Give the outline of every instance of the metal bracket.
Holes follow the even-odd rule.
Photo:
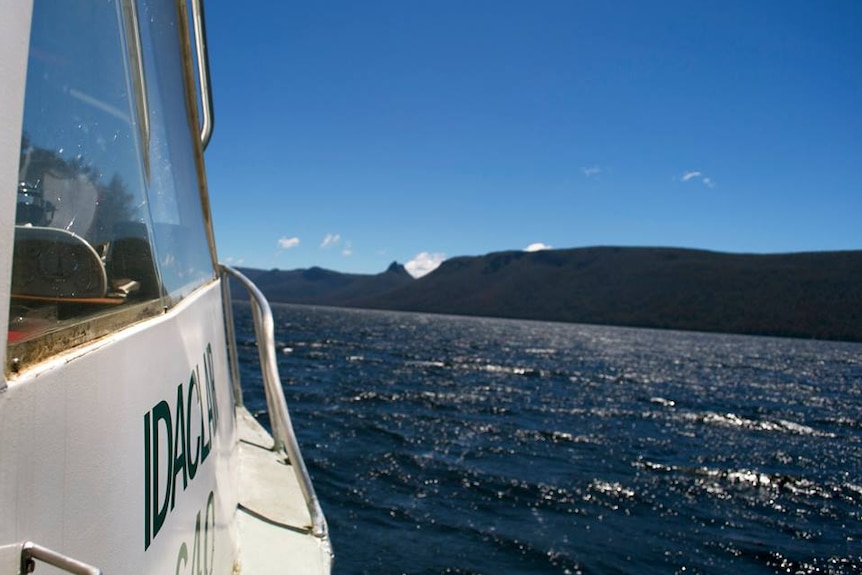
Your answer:
[[[36,567],[36,561],[40,561],[47,564],[72,574],[79,575],[102,575],[102,571],[95,567],[57,552],[28,541],[22,544],[20,555],[21,559],[20,566],[20,574],[26,574],[33,573]]]

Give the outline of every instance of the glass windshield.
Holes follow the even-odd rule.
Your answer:
[[[165,289],[174,298],[180,297],[199,284],[213,277],[213,260],[207,240],[204,211],[201,204],[201,192],[203,167],[200,162],[196,109],[192,98],[194,90],[187,73],[188,47],[179,31],[186,29],[178,21],[181,14],[174,0],[151,0],[142,6],[141,21],[147,24],[141,28],[147,74],[147,96],[151,129],[149,136],[150,182],[149,190],[150,212],[153,221],[155,241],[159,254],[159,264]]]
[[[57,338],[64,344],[46,346],[55,351],[165,309],[214,276],[202,199],[203,171],[190,83],[185,67],[186,24],[181,11],[171,0],[156,0],[138,5],[127,0],[68,2],[34,1],[20,161],[10,321],[10,345],[43,338],[76,324],[76,337]]]

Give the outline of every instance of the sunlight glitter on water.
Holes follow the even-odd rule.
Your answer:
[[[675,573],[757,573],[783,571],[842,575],[862,571],[862,391],[862,345],[829,343],[387,313],[275,305],[280,324],[291,326],[277,335],[293,350],[280,364],[293,417],[333,532],[337,573],[379,573],[396,564],[405,573]]]

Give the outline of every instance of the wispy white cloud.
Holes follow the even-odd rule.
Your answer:
[[[408,262],[404,266],[408,273],[415,278],[421,277],[431,272],[441,265],[446,258],[445,254],[441,253],[437,253],[421,252]]]
[[[297,237],[283,237],[278,240],[278,247],[285,250],[293,248],[300,244],[300,239]]]
[[[693,170],[682,173],[684,174],[678,179],[683,182],[688,182],[693,180],[699,181],[704,185],[709,188],[714,188],[716,185],[714,181],[709,177],[703,174],[703,172],[697,170]]]
[[[342,251],[342,256],[347,257],[353,256],[352,242],[348,241],[346,241],[344,247]]]
[[[245,262],[243,258],[237,258],[230,256],[229,256],[224,260],[227,264],[232,266],[237,265],[241,265]]]
[[[335,246],[339,244],[341,240],[340,234],[333,234],[327,233],[320,244],[320,248],[327,248],[333,246]]]
[[[594,165],[595,166],[583,167],[582,166],[581,170],[585,176],[592,178],[597,176],[602,173],[603,170],[598,166]]]
[[[532,243],[525,248],[524,249],[525,252],[533,252],[552,249],[552,246],[545,244],[541,242]]]

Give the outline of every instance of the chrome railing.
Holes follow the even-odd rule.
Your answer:
[[[102,575],[102,571],[98,568],[78,560],[29,541],[22,544],[21,549],[21,556],[20,573],[32,573],[35,569],[37,560],[63,571],[77,575]]]
[[[236,347],[228,278],[232,277],[240,282],[249,294],[269,417],[272,427],[274,443],[273,450],[285,452],[294,470],[312,521],[312,531],[315,536],[322,537],[327,536],[327,525],[298,444],[290,418],[278,370],[275,348],[274,323],[268,301],[254,283],[236,270],[224,264],[220,265],[222,279],[226,319],[228,326],[230,356],[235,384],[236,401],[241,405],[242,398],[237,365]]]
[[[194,33],[194,44],[197,61],[198,85],[200,95],[202,122],[200,137],[203,150],[207,147],[212,134],[214,121],[213,102],[209,69],[204,11],[201,0],[191,0],[192,16],[192,26]]]

